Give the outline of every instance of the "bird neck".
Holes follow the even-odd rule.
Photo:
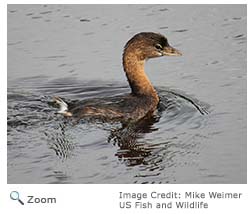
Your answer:
[[[123,66],[130,86],[132,91],[132,94],[138,96],[150,96],[156,98],[158,101],[158,96],[155,90],[147,76],[144,70],[144,64],[145,60],[140,58],[136,54],[132,53],[129,53],[126,49],[123,55]]]

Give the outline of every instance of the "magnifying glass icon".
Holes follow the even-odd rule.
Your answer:
[[[10,198],[13,200],[18,200],[20,204],[24,205],[24,203],[19,197],[19,192],[15,191],[12,191],[10,194]]]

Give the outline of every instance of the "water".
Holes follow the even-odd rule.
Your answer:
[[[241,5],[61,5],[8,5],[8,12],[8,183],[247,183],[246,142],[246,53],[247,38],[246,25],[246,6]],[[129,89],[121,66],[121,56],[124,45],[129,38],[141,31],[159,32],[167,36],[170,44],[184,53],[182,57],[165,57],[148,61],[146,65],[147,74],[157,89],[161,98],[159,110],[151,120],[122,129],[120,124],[109,124],[70,120],[56,114],[56,109],[50,105],[53,96],[57,95],[70,100],[81,100],[89,98],[110,96],[128,93]],[[210,114],[203,114],[206,110]]]

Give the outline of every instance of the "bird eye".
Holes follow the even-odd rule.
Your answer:
[[[156,44],[155,47],[155,48],[159,50],[163,50],[163,48],[160,44]]]

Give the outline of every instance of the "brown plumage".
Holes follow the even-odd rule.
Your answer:
[[[177,50],[170,46],[166,38],[160,34],[149,32],[143,32],[135,35],[125,44],[123,55],[123,65],[132,93],[124,96],[110,97],[102,99],[95,99],[82,101],[78,103],[68,105],[60,98],[56,97],[55,100],[60,106],[60,110],[59,112],[66,116],[71,116],[79,118],[91,118],[100,119],[108,121],[120,121],[124,122],[131,121],[136,121],[146,116],[151,114],[156,110],[159,100],[158,95],[144,71],[144,63],[146,59],[164,56],[179,56],[182,54]]]

